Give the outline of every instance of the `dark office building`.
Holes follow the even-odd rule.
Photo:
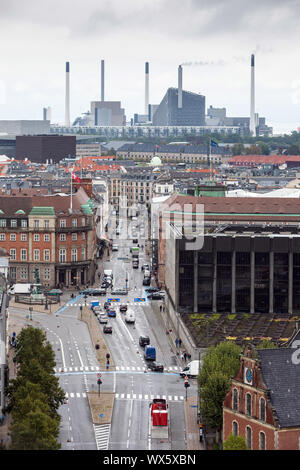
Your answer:
[[[2,137],[0,140],[0,155],[5,155],[10,158],[15,158],[16,154],[16,140],[13,138],[8,138]]]
[[[182,108],[178,107],[178,88],[169,88],[166,94],[155,112],[153,119],[153,125],[158,126],[205,126],[205,96],[187,91],[182,91]]]
[[[16,160],[23,160],[26,158],[33,162],[42,163],[52,159],[53,163],[57,163],[67,157],[76,157],[76,136],[48,135],[24,135],[20,136],[16,136]]]

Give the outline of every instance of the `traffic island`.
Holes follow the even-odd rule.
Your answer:
[[[94,346],[98,362],[101,369],[106,370],[107,362],[107,354],[110,354],[108,347],[104,338],[104,336],[101,330],[101,326],[98,321],[96,317],[88,306],[83,306],[81,311],[79,313],[78,319],[85,322],[87,324],[92,342]],[[110,355],[109,360],[109,370],[115,370],[115,365],[113,359]]]
[[[88,396],[89,404],[91,412],[93,424],[97,425],[106,424],[110,424],[112,420],[112,415],[115,395],[114,392],[101,392],[91,391],[93,392],[88,392]]]
[[[199,432],[199,425],[197,422],[197,396],[189,396],[184,402],[185,423],[186,427],[186,438],[187,450],[203,450],[204,448],[202,443],[200,443]]]

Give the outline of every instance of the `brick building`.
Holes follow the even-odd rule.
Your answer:
[[[96,238],[95,231],[95,215],[93,209],[93,204],[83,188],[79,188],[76,193],[71,196],[66,194],[51,194],[36,196],[24,196],[22,192],[10,196],[4,195],[0,197],[0,244],[10,256],[9,281],[13,283],[18,282],[34,282],[34,269],[39,268],[41,282],[45,287],[83,285],[94,281],[95,269]]]
[[[244,437],[248,448],[254,450],[300,450],[300,378],[299,369],[300,365],[295,347],[256,350],[249,345],[241,358],[241,364],[239,372],[231,381],[231,387],[223,403],[223,442],[227,439],[230,433]]]

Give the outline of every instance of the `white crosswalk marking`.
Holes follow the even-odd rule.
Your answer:
[[[108,448],[109,441],[110,429],[111,425],[109,424],[107,425],[93,425],[94,429],[95,437],[97,448],[97,450],[107,450]]]
[[[172,399],[172,396],[168,396],[169,401],[173,400]]]
[[[148,400],[148,395],[145,395],[145,400]]]
[[[73,398],[74,397],[74,393],[70,393],[70,397]]]
[[[76,393],[76,395],[79,399],[80,397],[80,393]]]
[[[139,394],[139,399],[142,399],[142,394]]]

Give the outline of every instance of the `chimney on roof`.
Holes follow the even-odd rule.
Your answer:
[[[179,65],[178,70],[178,109],[181,109],[182,107],[182,67],[183,66]]]
[[[255,58],[253,53],[251,56],[251,82],[250,103],[250,131],[252,135],[256,135],[256,127],[255,106]]]
[[[70,80],[69,76],[70,72],[70,67],[69,62],[66,62],[66,81],[65,100],[65,125],[66,127],[70,127]]]
[[[144,114],[147,115],[148,115],[149,101],[149,64],[147,61],[145,64],[145,107]]]
[[[101,100],[102,102],[105,101],[104,88],[105,83],[104,72],[104,60],[101,60]]]

